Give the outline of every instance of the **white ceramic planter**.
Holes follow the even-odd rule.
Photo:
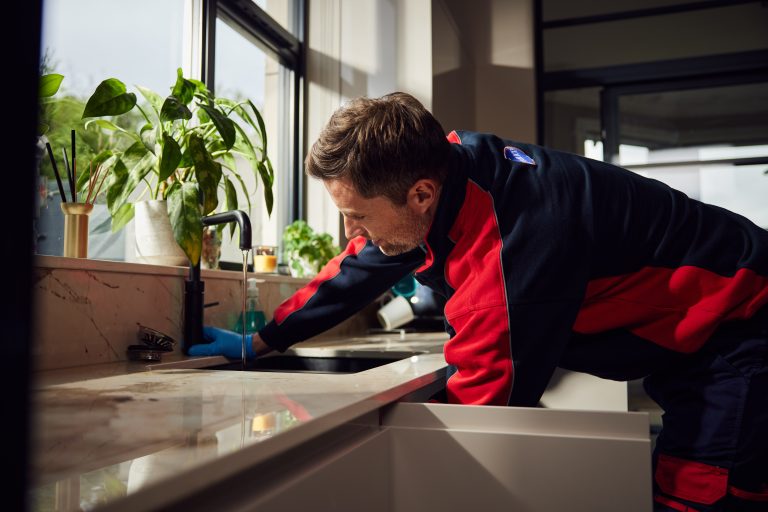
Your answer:
[[[174,238],[167,210],[167,200],[149,200],[135,203],[135,253],[138,261],[157,265],[180,266],[189,266],[189,260]]]

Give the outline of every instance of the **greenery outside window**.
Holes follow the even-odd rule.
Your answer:
[[[86,100],[103,79],[116,77],[131,87],[137,85],[144,86],[161,94],[169,93],[168,84],[174,83],[177,68],[181,68],[186,76],[203,80],[216,95],[250,98],[266,116],[266,128],[269,138],[269,154],[275,168],[275,205],[271,217],[267,215],[261,190],[251,183],[251,218],[254,229],[254,243],[277,244],[277,235],[290,220],[298,151],[298,118],[292,114],[297,108],[301,68],[298,56],[298,38],[303,0],[258,0],[245,18],[228,16],[228,12],[242,10],[242,3],[229,0],[114,0],[106,3],[100,0],[44,0],[40,74],[58,73],[64,76],[61,87],[42,115],[51,127],[45,135],[52,147],[59,169],[63,168],[63,147],[69,152],[70,130],[77,130],[78,168],[104,147],[104,141],[84,129],[80,118]],[[46,149],[41,145],[39,191],[35,220],[35,253],[61,256],[63,244],[63,215],[59,207],[61,199]],[[89,258],[134,262],[133,222],[114,234],[110,227],[110,217],[105,205],[97,203],[90,217]],[[295,59],[286,59],[264,42],[274,26],[295,28],[290,31],[281,28],[290,40]],[[242,254],[226,233],[222,252],[224,260],[242,261]],[[246,210],[248,201],[241,197],[240,208]]]

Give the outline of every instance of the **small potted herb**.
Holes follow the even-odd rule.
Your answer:
[[[288,264],[292,277],[311,277],[317,274],[326,263],[340,252],[340,248],[334,244],[331,235],[324,233],[316,233],[304,220],[298,220],[285,227],[283,234],[283,250],[284,258]]]

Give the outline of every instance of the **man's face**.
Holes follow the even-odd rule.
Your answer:
[[[336,206],[344,217],[345,235],[349,240],[360,235],[370,240],[388,257],[408,252],[420,245],[428,233],[432,218],[432,205],[436,196],[429,200],[429,204],[424,204],[423,195],[421,197],[413,188],[405,205],[397,205],[384,196],[365,198],[359,194],[348,180],[325,180],[324,184]]]

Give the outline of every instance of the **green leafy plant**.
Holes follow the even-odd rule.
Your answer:
[[[44,135],[50,130],[49,121],[49,106],[52,101],[52,97],[58,92],[64,77],[63,75],[56,73],[48,73],[40,76],[38,94],[40,110],[38,128],[38,136]]]
[[[82,115],[87,129],[94,127],[109,134],[112,139],[110,149],[99,154],[93,163],[111,170],[106,192],[107,205],[111,215],[113,232],[123,228],[134,216],[134,202],[140,200],[148,193],[151,199],[167,199],[170,220],[175,239],[193,264],[199,263],[202,247],[202,217],[219,209],[218,191],[223,189],[226,210],[238,209],[236,186],[240,186],[251,210],[250,194],[236,166],[236,155],[248,161],[257,181],[262,181],[264,201],[268,212],[272,212],[274,171],[267,154],[267,134],[261,113],[250,100],[237,101],[214,96],[201,81],[183,77],[182,69],[178,69],[177,78],[171,89],[171,94],[165,98],[144,86],[134,86],[147,102],[143,107],[138,103],[136,94],[128,91],[126,85],[116,78],[109,78],[101,82],[87,101]],[[249,128],[255,132],[254,142],[245,130]],[[235,223],[230,225],[230,236],[234,235]]]
[[[285,227],[283,234],[283,248],[284,258],[288,263],[292,274],[296,277],[307,277],[316,274],[326,263],[340,252],[340,248],[334,244],[331,235],[324,233],[316,233],[304,220],[298,220]]]

